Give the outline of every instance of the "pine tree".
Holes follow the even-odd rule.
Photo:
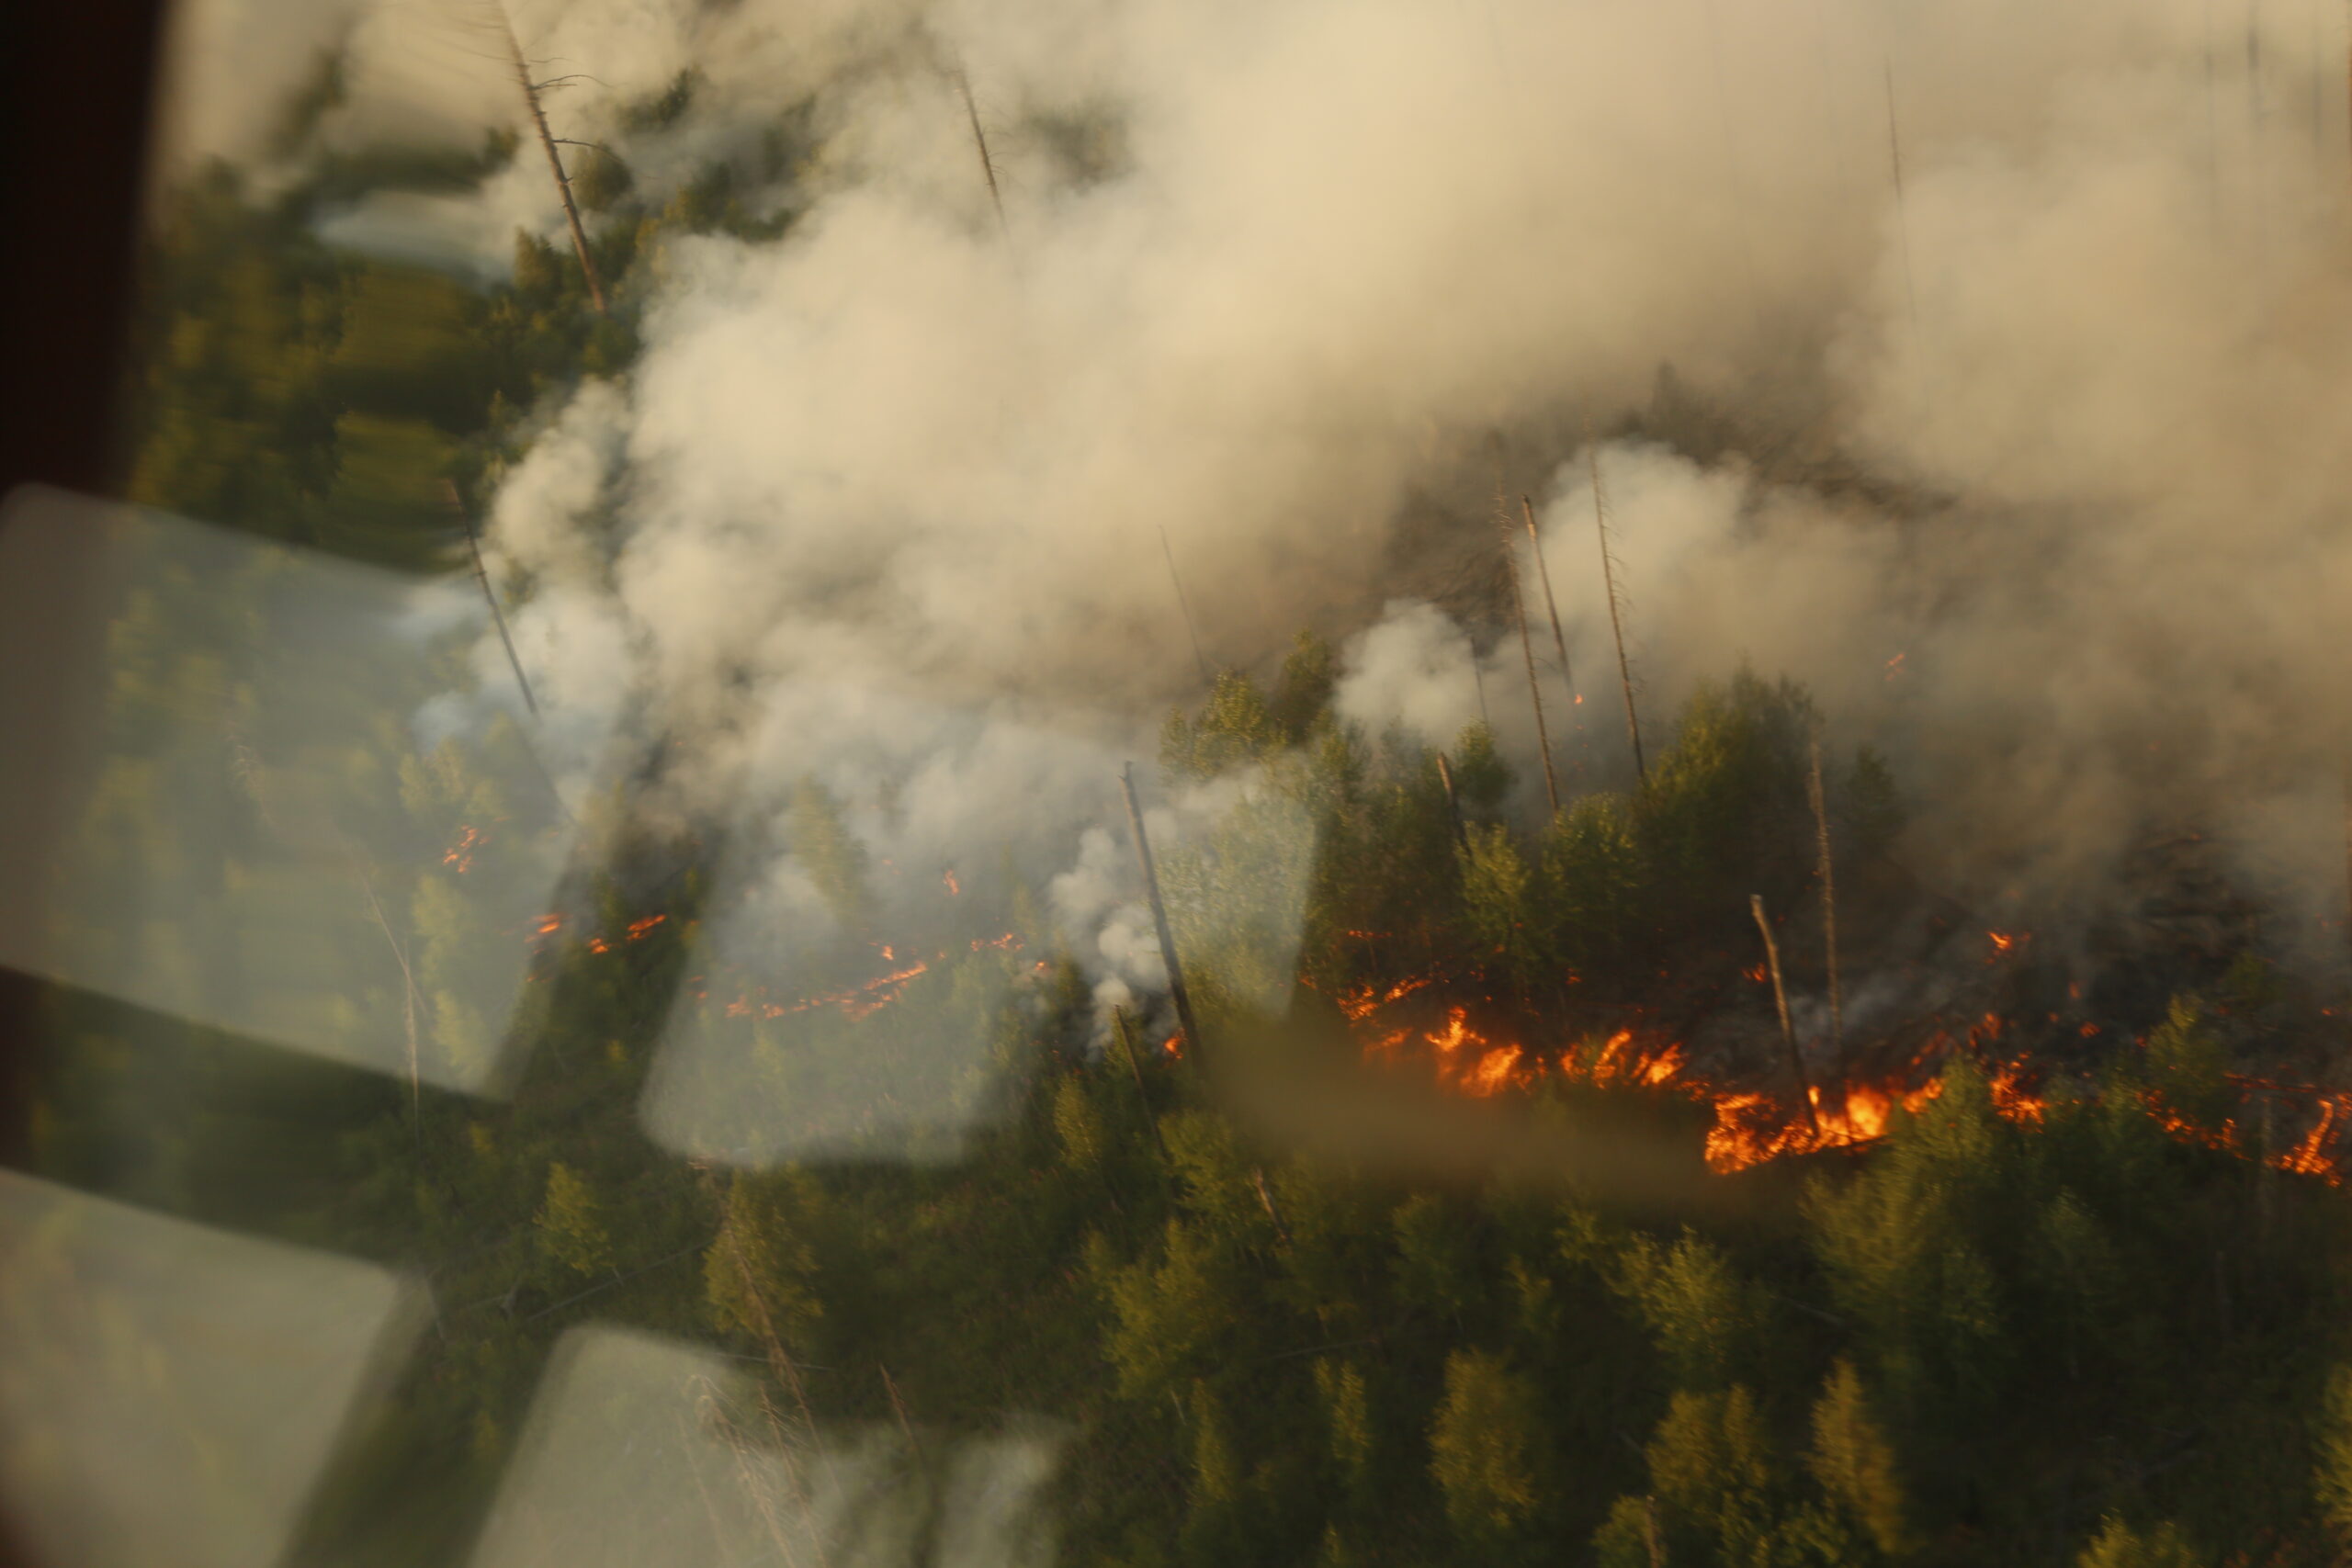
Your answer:
[[[1197,716],[1188,717],[1181,709],[1171,712],[1162,729],[1159,757],[1162,769],[1173,779],[1202,781],[1261,759],[1283,742],[1284,733],[1262,693],[1247,675],[1229,671],[1219,674]]]
[[[731,1180],[725,1200],[720,1229],[704,1255],[705,1300],[712,1320],[720,1329],[764,1341],[772,1333],[786,1350],[806,1350],[824,1313],[816,1287],[818,1266],[808,1235],[815,1203],[814,1186],[799,1172],[760,1173],[738,1173]]]
[[[1687,1230],[1672,1246],[1661,1247],[1645,1236],[1634,1236],[1623,1252],[1612,1284],[1634,1306],[1667,1361],[1676,1387],[1711,1390],[1730,1382],[1761,1346],[1767,1319],[1761,1291],[1742,1279],[1729,1257],[1711,1243]]]
[[[1719,1393],[1677,1393],[1645,1451],[1652,1490],[1671,1536],[1686,1539],[1693,1533],[1709,1543],[1720,1562],[1768,1561],[1761,1553],[1776,1532],[1776,1500],[1781,1483],[1754,1397],[1747,1386],[1736,1385]]]
[[[1468,829],[1467,851],[1461,863],[1464,919],[1482,960],[1490,963],[1523,992],[1538,977],[1544,956],[1544,933],[1538,929],[1535,876],[1503,825],[1476,825]]]
[[[1498,1356],[1460,1349],[1447,1357],[1445,1392],[1430,1433],[1431,1472],[1441,1488],[1450,1519],[1472,1540],[1489,1540],[1510,1535],[1531,1519],[1543,1501],[1539,1478],[1548,1466],[1548,1447],[1540,1422],[1537,1399],[1524,1380]]]
[[[1860,1374],[1849,1361],[1837,1362],[1812,1413],[1813,1446],[1806,1463],[1826,1498],[1879,1551],[1890,1558],[1901,1556],[1908,1548],[1905,1505],[1892,1447],[1871,1410]]]
[[[1268,713],[1277,728],[1294,744],[1303,740],[1327,706],[1337,682],[1337,660],[1331,645],[1310,630],[1296,633],[1293,650],[1285,659]]]
[[[1491,729],[1481,720],[1465,727],[1457,740],[1452,765],[1457,795],[1464,813],[1475,818],[1489,816],[1498,810],[1510,793],[1510,774],[1497,748]]]
[[[1344,1486],[1360,1494],[1372,1478],[1374,1441],[1367,1385],[1361,1369],[1347,1361],[1318,1358],[1315,1364],[1315,1379],[1326,1419],[1332,1467]]]
[[[614,1268],[614,1249],[598,1201],[585,1178],[568,1165],[557,1161],[548,1168],[545,1200],[537,1216],[542,1250],[563,1265],[583,1275],[601,1273]]]

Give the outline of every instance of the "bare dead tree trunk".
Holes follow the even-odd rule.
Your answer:
[[[1777,943],[1760,895],[1751,895],[1751,910],[1764,942],[1783,1042],[1796,1077],[1800,1100],[1805,1110],[1807,1120],[1817,1138],[1821,1128],[1809,1078],[1794,1034],[1784,986]]]
[[[1515,615],[1525,662],[1548,802],[1552,814],[1556,817],[1561,808],[1553,758],[1549,745],[1547,727],[1528,631],[1518,570],[1514,560],[1511,564],[1510,575]]]
[[[1546,560],[1532,513],[1531,499],[1522,492],[1521,502],[1522,514],[1532,552],[1536,561],[1565,689],[1569,694],[1572,729],[1577,728],[1575,710],[1583,701],[1576,685]],[[1572,767],[1580,771],[1582,764],[1582,747],[1572,738]]]
[[[1534,660],[1515,550],[1511,542],[1506,507],[1498,472],[1496,519],[1500,534],[1512,596],[1515,621],[1522,649],[1550,812],[1556,818],[1561,807]]]
[[[534,82],[511,21],[502,5],[500,12],[516,79],[529,115],[550,167],[594,308],[600,316],[608,312],[573,193],[540,103],[540,85]]]
[[[1568,653],[1566,647],[1563,628],[1532,511],[1531,499],[1523,493],[1521,499],[1523,517],[1532,553],[1539,568],[1539,575],[1565,685],[1574,698],[1578,701]]]
[[[1841,1086],[1846,1078],[1833,856],[1821,765],[1820,729],[1816,724],[1809,734],[1808,795],[1816,829],[1818,874],[1821,882],[1828,999],[1830,1011],[1833,1069]]]
[[[1161,953],[1168,975],[1171,998],[1186,1043],[1199,1069],[1206,1071],[1204,1049],[1183,978],[1136,791],[1130,764],[1122,772],[1122,784],[1133,837]]]
[[[1437,766],[1448,804],[1449,818],[1458,849],[1467,853],[1466,832],[1456,789],[1448,759],[1443,751],[1436,752]]]
[[[959,65],[953,68],[951,73],[967,112],[969,127],[1001,237],[1009,243],[1010,233],[992,160],[979,118],[967,73]]]
[[[1609,541],[1609,510],[1598,459],[1598,444],[1588,443],[1588,459],[1596,508],[1596,522],[1604,577],[1604,588],[1609,608],[1630,739],[1639,781],[1646,783],[1646,770],[1623,630],[1621,604],[1614,580],[1614,567]]]

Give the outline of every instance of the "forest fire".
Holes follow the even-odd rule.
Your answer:
[[[947,960],[949,953],[944,949],[929,958],[900,962],[894,944],[875,944],[884,962],[899,965],[854,986],[785,1002],[767,1001],[763,992],[745,991],[724,1008],[726,1017],[774,1019],[834,1008],[852,1021],[862,1021],[898,1000],[912,981]],[[1023,944],[1017,933],[1007,931],[993,939],[968,939],[969,952],[1019,951]]]
[[[479,829],[467,824],[461,827],[458,837],[442,856],[442,863],[450,866],[457,874],[463,874],[470,869],[474,854],[485,837]]]
[[[1994,1014],[1971,1022],[1963,1038],[1939,1031],[1899,1070],[1874,1079],[1809,1088],[1810,1111],[1767,1090],[1724,1084],[1692,1071],[1686,1049],[1673,1042],[1645,1041],[1632,1030],[1621,1030],[1600,1043],[1547,1058],[1515,1042],[1492,1040],[1472,1024],[1467,1008],[1453,1004],[1435,1025],[1367,1026],[1377,1010],[1434,983],[1424,976],[1377,989],[1367,986],[1340,998],[1340,1009],[1358,1025],[1363,1056],[1391,1065],[1418,1058],[1428,1063],[1438,1088],[1476,1099],[1534,1091],[1546,1080],[1600,1088],[1651,1089],[1706,1104],[1714,1117],[1703,1142],[1705,1164],[1717,1174],[1729,1174],[1780,1158],[1866,1145],[1884,1136],[1898,1112],[1916,1115],[1942,1094],[1941,1064],[1960,1055],[1981,1061],[1993,1110],[2007,1122],[2039,1126],[2050,1112],[2038,1068],[2024,1060],[1988,1061],[1985,1047],[2004,1032],[2005,1021]],[[2246,1080],[2238,1085],[2245,1091],[2315,1105],[2317,1120],[2290,1148],[2260,1157],[2271,1168],[2339,1185],[2344,1181],[2332,1144],[2352,1122],[2352,1095]],[[2248,1158],[2258,1156],[2231,1117],[2211,1126],[2181,1115],[2151,1091],[2139,1093],[2147,1114],[2172,1138]]]

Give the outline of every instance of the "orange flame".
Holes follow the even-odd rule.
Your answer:
[[[460,875],[469,870],[475,851],[482,840],[483,835],[480,829],[469,825],[461,827],[458,838],[442,857],[442,863],[452,866]]]
[[[2317,1176],[2331,1185],[2340,1185],[2343,1178],[2325,1149],[2352,1097],[2330,1096],[2320,1100],[2320,1120],[2292,1149],[2272,1158],[2271,1164],[2278,1168],[2297,1174]]]
[[[1350,1020],[1362,1020],[1371,1013],[1433,983],[1433,976],[1419,976],[1400,981],[1381,994],[1368,985],[1340,996],[1336,1001],[1343,1012]]]
[[[943,871],[943,882],[950,897],[960,896],[960,885],[952,868]]]

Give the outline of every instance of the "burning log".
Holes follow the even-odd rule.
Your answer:
[[[571,185],[539,100],[543,85],[533,80],[510,19],[502,5],[500,15],[516,78],[527,111],[546,155],[567,220],[569,229],[594,308],[601,317],[608,312]]]
[[[1819,726],[1815,725],[1809,734],[1808,796],[1816,829],[1818,873],[1821,884],[1828,1000],[1830,1011],[1833,1071],[1841,1083],[1847,1077],[1842,1029],[1842,1010],[1837,928],[1833,858],[1821,767]]]
[[[1796,1041],[1788,1006],[1777,943],[1760,894],[1751,896],[1751,911],[1763,939],[1777,1009],[1781,1035],[1796,1077],[1799,1096],[1809,1123],[1817,1139],[1821,1129],[1812,1087]]]
[[[1610,547],[1608,506],[1598,460],[1598,445],[1588,443],[1588,459],[1595,503],[1597,530],[1607,597],[1629,733],[1638,780],[1646,784],[1646,770],[1622,626],[1621,601],[1614,581],[1613,562]]]
[[[1132,763],[1122,769],[1122,783],[1132,834],[1160,951],[1182,1032],[1195,1060],[1205,1070],[1204,1049],[1183,978],[1132,778]]]

